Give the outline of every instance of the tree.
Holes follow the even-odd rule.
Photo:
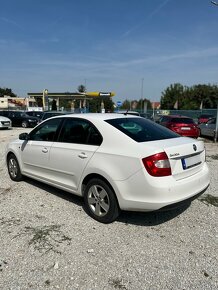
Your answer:
[[[163,93],[162,91],[161,100],[161,108],[164,109],[174,109],[174,106],[177,101],[178,101],[179,107],[180,109],[180,105],[183,101],[184,91],[184,86],[179,83],[174,83],[176,84],[171,84]]]
[[[118,109],[125,110],[130,110],[131,108],[131,101],[130,101],[126,99],[123,103],[122,106]]]
[[[89,105],[89,111],[92,112],[99,112],[100,114],[101,110],[101,106],[102,100],[104,103],[104,107],[106,112],[113,112],[114,110],[114,104],[110,97],[97,97],[90,100]]]
[[[147,109],[152,109],[152,106],[150,100],[146,99],[140,99],[137,103],[137,107],[135,108],[139,111],[142,111],[143,113],[144,109],[145,102],[147,102]]]
[[[79,85],[77,89],[78,91],[78,92],[82,93],[86,92],[86,88],[85,85],[81,84],[82,85]]]
[[[0,88],[0,97],[4,97],[4,95],[12,97],[17,97],[17,95],[12,92],[12,89],[6,88]]]
[[[203,108],[216,108],[216,104],[218,99],[218,87],[215,85],[210,85],[200,84],[189,87],[184,86],[178,83],[169,86],[162,94],[161,99],[161,108],[170,110],[171,109],[175,109],[174,106],[178,100],[178,109],[188,110],[192,109],[193,110],[199,109],[203,103]]]

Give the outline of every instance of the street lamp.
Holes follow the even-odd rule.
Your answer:
[[[218,135],[218,100],[217,103],[217,107],[216,122],[215,130],[214,139],[215,144],[216,143]]]
[[[218,100],[217,103],[217,108],[216,123],[215,130],[214,139],[215,144],[216,143],[218,135]],[[212,4],[218,6],[218,3],[214,1],[211,1]]]
[[[139,113],[142,113],[143,101],[143,96],[144,82],[144,78],[142,78],[141,89],[141,112]]]

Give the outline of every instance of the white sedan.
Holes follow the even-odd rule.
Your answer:
[[[209,171],[205,159],[204,143],[191,138],[183,137],[155,123],[144,118],[129,115],[113,114],[77,114],[54,117],[41,123],[28,134],[24,133],[19,135],[19,139],[8,144],[7,148],[6,157],[9,175],[13,181],[20,181],[24,175],[61,189],[83,197],[86,209],[93,218],[104,223],[112,222],[118,217],[120,210],[141,211],[152,211],[173,205],[202,193],[209,186]]]
[[[12,127],[12,123],[10,119],[6,117],[2,116],[0,116],[0,129],[4,128],[8,129]]]

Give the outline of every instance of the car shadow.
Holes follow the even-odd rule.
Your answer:
[[[122,223],[135,225],[142,226],[148,226],[146,227],[152,226],[156,226],[166,222],[175,218],[180,215],[186,210],[188,209],[191,204],[191,202],[186,202],[188,203],[185,203],[181,206],[177,208],[169,210],[163,211],[142,212],[122,211],[120,215],[117,220],[118,222],[122,222]]]
[[[141,226],[155,226],[166,222],[175,218],[183,213],[190,206],[192,201],[198,197],[188,200],[184,201],[178,207],[170,209],[165,209],[157,211],[149,212],[121,211],[120,215],[115,221],[121,223],[128,225],[129,224]],[[87,215],[89,214],[84,206],[84,202],[82,197],[69,193],[61,189],[59,189],[41,182],[27,177],[25,177],[25,182],[33,186],[41,189],[47,192],[65,200],[73,203],[83,208]]]
[[[41,189],[47,192],[63,199],[70,202],[74,203],[79,206],[83,207],[83,198],[81,197],[68,192],[46,184],[36,180],[32,179],[26,176],[24,181],[33,186]]]
[[[196,195],[186,200],[165,207],[159,210],[151,212],[131,212],[127,211],[121,213],[117,220],[126,224],[131,224],[143,226],[155,226],[166,222],[175,218],[180,215],[189,208],[192,202],[200,197],[207,189],[206,187],[205,189]]]

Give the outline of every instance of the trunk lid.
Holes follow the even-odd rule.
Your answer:
[[[152,145],[153,153],[155,148],[156,153],[165,151],[169,159],[170,164],[173,178],[174,176],[176,180],[184,179],[200,171],[205,161],[205,152],[204,145],[203,141],[199,141],[194,139],[185,137],[175,138],[149,142]],[[147,144],[148,146],[148,141]]]

